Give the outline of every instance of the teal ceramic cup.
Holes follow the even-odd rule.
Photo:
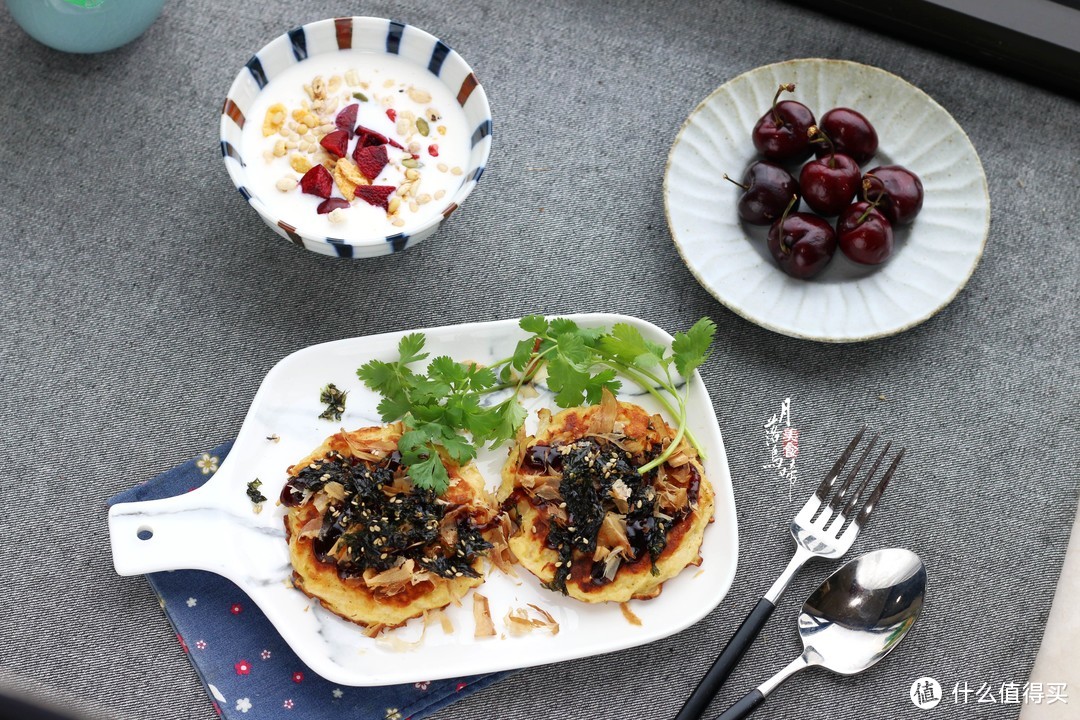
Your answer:
[[[52,48],[69,53],[96,53],[115,49],[135,39],[148,29],[161,12],[165,0],[5,0],[12,17],[31,37]]]

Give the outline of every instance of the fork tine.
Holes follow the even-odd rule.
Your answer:
[[[887,487],[905,452],[905,448],[901,448],[895,457],[879,483],[869,498],[866,504],[860,512],[855,521],[855,525],[861,528],[865,525],[876,507],[877,503]]]
[[[860,484],[857,491],[849,500],[841,514],[846,517],[850,517],[861,497],[880,467],[882,462],[887,455],[891,447],[891,441],[887,441],[884,447],[878,456]]]
[[[854,467],[849,472],[840,488],[833,496],[828,506],[830,511],[834,512],[840,508],[849,487],[857,476],[863,465],[880,436],[880,433],[876,433],[871,439],[869,443],[865,448]]]
[[[865,424],[858,432],[838,459],[823,481],[816,490],[815,495],[819,501],[824,501],[828,495],[828,492],[841,472],[865,433],[867,427]]]

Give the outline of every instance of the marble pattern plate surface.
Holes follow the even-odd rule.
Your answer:
[[[234,446],[214,476],[203,487],[172,499],[115,505],[108,516],[115,569],[121,576],[177,569],[203,569],[230,578],[254,600],[301,659],[327,680],[345,685],[368,686],[432,680],[555,662],[623,649],[666,637],[697,622],[722,600],[733,581],[737,562],[737,525],[730,474],[716,416],[704,383],[696,372],[689,382],[688,424],[706,452],[705,470],[716,492],[715,522],[705,531],[700,568],[690,567],[666,583],[659,598],[629,603],[641,626],[630,625],[617,604],[589,605],[546,590],[522,568],[516,579],[493,569],[480,589],[488,598],[497,630],[509,609],[535,603],[555,616],[561,632],[475,640],[470,597],[447,610],[456,630],[447,635],[435,624],[414,650],[403,652],[362,634],[360,627],[333,615],[288,583],[291,571],[283,525],[284,508],[274,503],[286,480],[286,469],[341,427],[352,429],[378,423],[377,396],[362,385],[354,371],[370,358],[394,360],[401,332],[323,343],[288,355],[268,373],[257,393]],[[485,363],[512,355],[515,343],[524,337],[515,320],[424,329],[431,358],[441,354]],[[571,315],[582,326],[609,326],[619,321],[633,324],[650,340],[667,344],[672,337],[652,324],[618,314]],[[328,381],[349,392],[341,422],[320,420],[319,391]],[[482,450],[477,463],[490,489],[495,490],[507,449]],[[658,413],[656,401],[627,381],[619,397]],[[269,500],[257,515],[245,493],[247,482],[258,477]],[[522,400],[529,411],[528,429],[534,428],[537,408],[554,406],[551,395],[541,387],[539,397]],[[418,618],[389,634],[409,643],[420,637],[423,623]]]
[[[799,59],[759,67],[726,82],[702,102],[687,118],[670,152],[664,182],[664,201],[669,228],[679,252],[700,284],[731,310],[762,327],[790,336],[825,342],[856,342],[893,335],[925,321],[947,305],[965,285],[981,257],[989,228],[990,208],[984,171],[971,141],[949,113],[925,93],[899,77],[878,68],[847,61],[823,59]],[[895,229],[896,249],[892,258],[880,267],[861,266],[847,259],[839,250],[824,272],[810,282],[789,277],[776,266],[765,243],[767,228],[741,223],[735,205],[742,190],[723,179],[724,172],[737,179],[758,158],[750,134],[759,117],[768,109],[780,83],[796,83],[796,91],[782,96],[805,103],[818,118],[833,107],[852,107],[866,116],[879,132],[879,153],[861,169],[899,163],[916,173],[924,183],[924,209],[912,225]]]

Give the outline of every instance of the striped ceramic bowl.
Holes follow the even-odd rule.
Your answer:
[[[402,250],[428,237],[464,202],[479,180],[486,166],[491,146],[491,111],[486,94],[470,67],[460,55],[430,33],[400,22],[370,17],[346,17],[328,19],[303,25],[275,38],[250,59],[235,78],[224,103],[220,125],[220,146],[226,167],[232,181],[246,201],[275,232],[295,244],[321,254],[351,258],[372,257]],[[264,88],[278,75],[293,65],[315,56],[345,51],[393,54],[430,73],[451,92],[464,111],[471,143],[467,167],[462,167],[464,182],[440,201],[443,205],[441,212],[415,224],[406,224],[398,233],[346,239],[322,236],[303,231],[282,220],[275,211],[274,197],[261,197],[251,191],[250,172],[260,170],[255,158],[244,158],[242,136],[245,122],[262,122],[262,118],[248,118],[247,114]]]

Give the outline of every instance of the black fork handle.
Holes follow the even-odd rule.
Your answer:
[[[677,715],[675,720],[697,720],[702,717],[712,699],[729,676],[738,662],[757,636],[775,609],[775,605],[766,598],[761,598],[739,627],[719,656],[715,661]],[[759,703],[755,703],[747,709],[747,713]]]

